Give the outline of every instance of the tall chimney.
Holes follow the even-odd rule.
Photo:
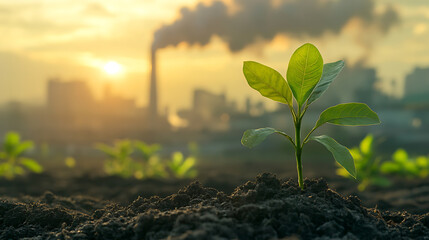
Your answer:
[[[155,119],[158,115],[158,108],[157,89],[156,70],[156,48],[152,47],[151,52],[151,71],[150,84],[149,103],[149,107],[148,111],[151,117],[155,117]]]

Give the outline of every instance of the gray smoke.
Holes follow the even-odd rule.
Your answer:
[[[388,32],[390,28],[399,22],[398,13],[392,8],[388,8],[384,13],[376,14],[374,0],[282,0],[274,2],[267,0],[233,0],[240,9],[231,15],[229,6],[222,2],[217,0],[208,5],[199,2],[195,9],[185,8],[180,9],[180,17],[172,24],[163,26],[155,32],[153,45],[154,49],[177,45],[182,42],[186,42],[191,45],[197,44],[203,46],[209,43],[212,37],[216,35],[226,42],[229,48],[233,52],[239,51],[260,39],[267,41],[271,40],[279,33],[297,38],[308,37],[318,37],[327,32],[338,34],[345,25],[352,19],[356,18],[368,25],[373,26],[383,33]]]

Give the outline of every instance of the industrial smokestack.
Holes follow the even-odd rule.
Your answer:
[[[151,52],[151,68],[150,85],[149,90],[150,88],[149,96],[149,100],[148,113],[149,113],[151,117],[156,118],[158,115],[158,101],[157,96],[158,98],[157,87],[156,66],[156,48],[152,47]]]
[[[299,39],[306,39],[310,37],[319,37],[327,33],[340,34],[342,29],[353,19],[357,19],[366,25],[366,29],[375,29],[382,33],[386,33],[399,22],[399,16],[396,10],[388,5],[383,13],[376,11],[376,0],[283,0],[272,1],[266,0],[231,0],[238,8],[237,12],[232,11],[230,6],[223,1],[215,0],[208,4],[200,2],[195,8],[182,8],[178,19],[172,23],[163,26],[155,32],[153,46],[158,49],[177,45],[183,41],[191,45],[197,45],[204,46],[210,43],[213,36],[218,36],[225,42],[231,52],[237,52],[261,39],[270,42],[276,35],[281,34]],[[366,36],[371,33],[361,33]]]

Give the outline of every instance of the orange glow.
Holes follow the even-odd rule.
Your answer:
[[[116,75],[122,72],[123,68],[120,64],[114,61],[108,61],[103,67],[104,70],[107,74],[112,75]]]

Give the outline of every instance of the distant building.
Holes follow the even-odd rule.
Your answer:
[[[70,81],[65,82],[58,79],[52,79],[48,81],[47,96],[47,106],[50,112],[57,114],[86,114],[93,109],[96,104],[95,100],[86,82],[80,80]]]
[[[425,94],[429,96],[429,67],[425,68],[417,67],[413,70],[413,72],[407,75],[405,79],[405,84],[404,95],[407,96],[418,95]]]
[[[192,109],[179,111],[179,116],[187,120],[188,122],[188,128],[192,130],[207,130],[220,131],[229,129],[229,122],[231,114],[236,112],[236,102],[228,102],[224,93],[220,94],[215,94],[206,90],[200,89],[194,90],[193,98],[193,102]]]
[[[421,109],[429,109],[429,67],[425,68],[418,67],[413,70],[413,72],[407,75],[405,79],[405,83],[404,96],[403,102],[408,106],[412,108]]]
[[[52,79],[48,81],[47,94],[47,115],[44,127],[46,131],[45,140],[49,142],[90,142],[121,138],[140,138],[145,136],[149,138],[156,136],[153,134],[146,134],[155,130],[153,124],[149,124],[147,108],[141,108],[137,107],[135,100],[127,98],[114,94],[109,85],[105,87],[103,98],[100,100],[95,99],[94,95],[85,81],[78,80],[68,81],[62,81],[58,79]],[[168,132],[169,125],[165,117],[158,115],[157,122],[157,126]]]

